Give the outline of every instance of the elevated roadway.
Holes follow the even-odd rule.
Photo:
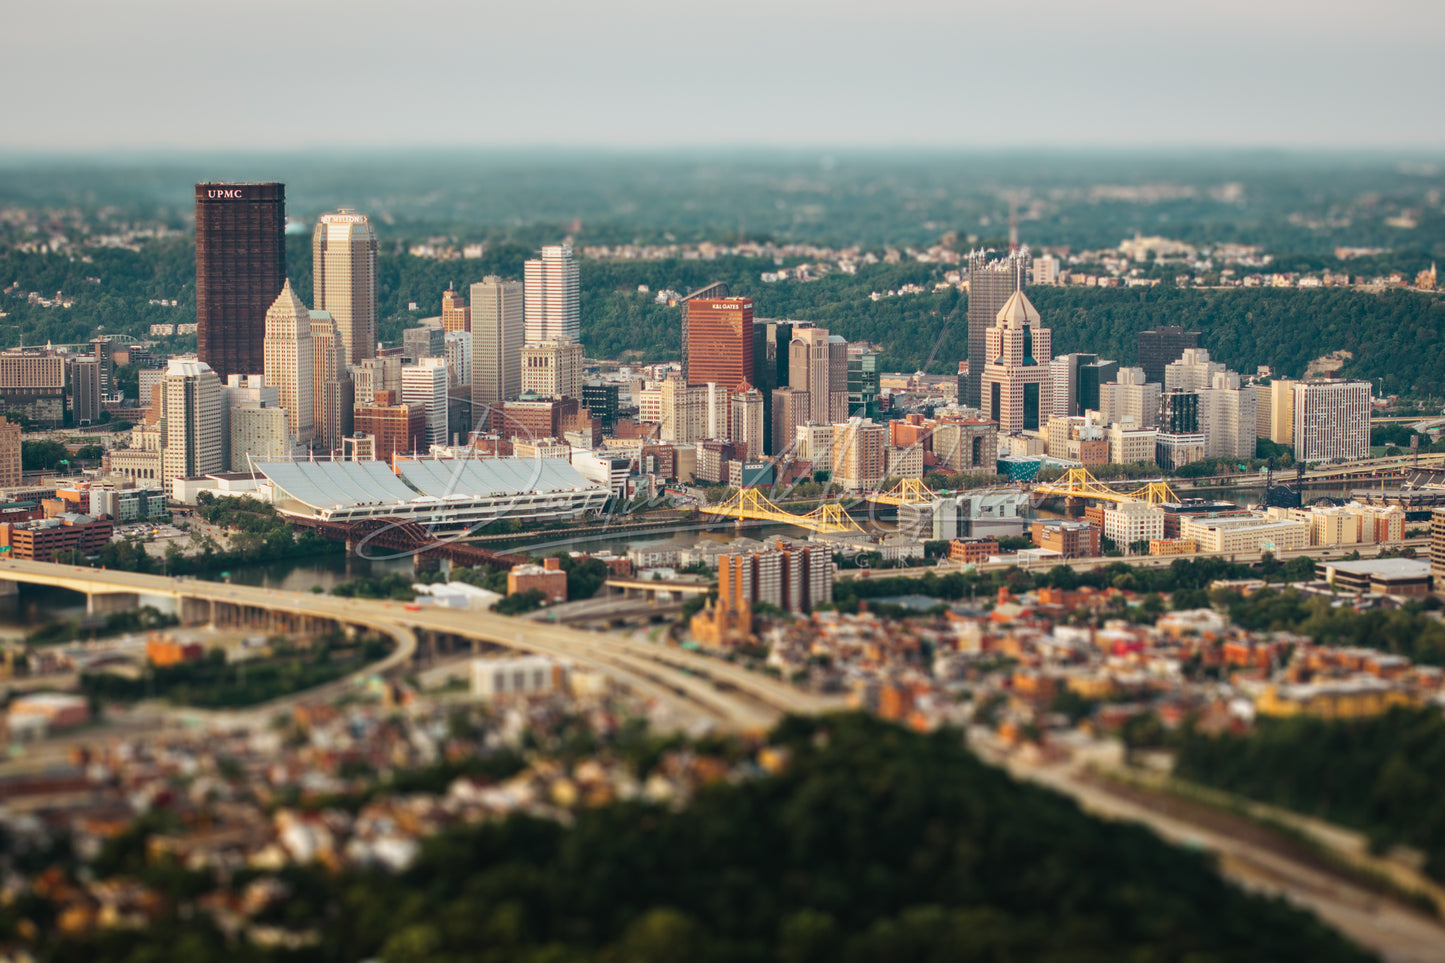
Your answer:
[[[248,624],[271,631],[302,631],[337,626],[389,635],[397,644],[390,654],[357,675],[405,672],[425,652],[421,642],[440,638],[497,646],[563,658],[607,674],[629,688],[703,722],[739,729],[765,728],[786,712],[813,713],[842,708],[841,700],[804,693],[776,679],[698,653],[557,625],[520,620],[487,612],[410,606],[397,602],[361,600],[197,580],[15,560],[0,560],[0,580],[54,586],[86,594],[95,610],[130,608],[148,598],[173,599],[182,623]],[[292,699],[319,694],[314,689]]]

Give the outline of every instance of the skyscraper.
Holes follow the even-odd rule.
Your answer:
[[[471,321],[470,309],[465,298],[450,287],[443,294],[441,319],[443,329],[449,333],[460,331],[469,332]]]
[[[266,383],[278,389],[281,407],[286,409],[289,429],[296,442],[308,446],[314,437],[314,365],[312,347],[310,311],[292,289],[287,279],[281,292],[267,312],[265,320],[264,371]]]
[[[995,323],[987,332],[985,355],[989,360],[983,367],[981,382],[984,416],[998,423],[1000,432],[1037,431],[1043,423],[1042,413],[1049,400],[1045,395],[1052,390],[1049,367],[1038,363],[1038,357],[1049,358],[1051,351],[1051,329],[1042,326],[1039,314],[1020,287],[997,312]]]
[[[1369,431],[1371,386],[1369,382],[1334,379],[1317,379],[1293,384],[1293,437],[1296,460],[1304,463],[1324,461],[1364,459],[1370,455]]]
[[[499,416],[502,403],[519,397],[521,384],[521,353],[524,341],[524,286],[522,282],[504,281],[495,275],[471,286],[473,376],[471,381],[472,427],[478,430],[489,429],[493,416]]]
[[[776,449],[774,435],[773,392],[788,383],[788,345],[791,340],[793,324],[789,321],[767,321],[756,319],[753,326],[753,372],[749,379],[750,383],[761,392],[764,400],[764,431],[766,452],[773,453]],[[782,447],[786,447],[791,441],[785,440]]]
[[[314,309],[310,314],[313,371],[312,378],[314,435],[322,450],[334,452],[342,449],[344,438],[351,433],[354,407],[354,385],[346,362],[344,346],[336,332],[334,321],[328,311]]]
[[[177,357],[170,360],[163,383],[162,400],[162,480],[167,492],[174,478],[192,478],[223,470],[224,464],[223,422],[224,418],[221,382],[209,365],[195,358]]]
[[[827,329],[810,326],[794,325],[789,350],[788,385],[809,393],[809,422],[830,425],[847,419],[848,399],[847,345],[844,339],[830,335]]]
[[[376,286],[377,238],[367,216],[345,208],[319,218],[313,236],[313,274],[314,308],[330,312],[345,351],[348,366],[375,356],[377,333],[377,303]]]
[[[1200,332],[1186,332],[1181,326],[1162,326],[1156,329],[1140,332],[1137,338],[1138,366],[1144,370],[1147,381],[1165,385],[1165,366],[1181,358],[1185,350],[1198,347]]]
[[[570,246],[551,245],[542,247],[541,258],[526,260],[524,270],[525,296],[525,341],[530,344],[559,337],[578,342],[580,309],[579,272]],[[477,308],[474,296],[472,302],[474,324]]]
[[[230,374],[260,374],[264,366],[264,326],[266,313],[285,282],[285,188],[281,183],[202,183],[195,186],[196,220],[196,289],[198,358],[222,380]]]
[[[968,257],[968,373],[966,377],[966,397],[960,399],[963,404],[977,408],[984,407],[981,391],[983,371],[988,360],[986,343],[988,330],[994,325],[999,311],[1016,290],[1023,290],[1033,260],[1026,245],[1003,258],[988,260],[988,251],[971,251]]]
[[[687,383],[694,386],[712,383],[721,385],[730,392],[749,382],[754,373],[754,342],[753,303],[750,298],[728,297],[724,298],[695,299],[687,303],[688,329],[688,355]]]
[[[445,358],[420,358],[415,364],[404,365],[402,369],[402,401],[407,404],[413,404],[421,407],[425,415],[425,445],[446,445],[448,433],[448,379]]]

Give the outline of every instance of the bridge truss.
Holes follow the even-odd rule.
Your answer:
[[[881,492],[870,492],[865,499],[871,503],[897,506],[931,504],[936,496],[934,492],[925,486],[921,479],[911,478],[903,478],[891,489]]]
[[[1035,484],[1032,489],[1035,494],[1107,501],[1118,503],[1145,502],[1151,505],[1166,503],[1179,503],[1180,499],[1165,481],[1152,481],[1140,488],[1125,492],[1115,490],[1094,478],[1086,468],[1076,468],[1067,470],[1067,474],[1054,482]]]
[[[852,533],[863,534],[863,529],[835,502],[827,502],[803,516],[787,512],[775,505],[753,488],[743,488],[727,501],[719,505],[703,507],[698,510],[705,514],[742,519],[778,522],[803,527],[822,534]]]

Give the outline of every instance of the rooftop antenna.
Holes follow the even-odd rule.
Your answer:
[[[1009,241],[1009,250],[1011,255],[1016,254],[1019,248],[1017,214],[1017,197],[1011,193],[1010,198]]]

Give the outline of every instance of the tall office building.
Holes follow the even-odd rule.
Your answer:
[[[232,374],[262,373],[264,366],[265,315],[285,283],[285,188],[281,183],[202,183],[195,186],[196,224],[196,290],[198,358],[221,380]]]
[[[162,386],[162,481],[168,493],[174,478],[194,478],[223,470],[225,445],[223,439],[224,413],[221,382],[208,364],[195,358],[177,357],[170,360]]]
[[[1294,409],[1295,399],[1294,388],[1300,382],[1284,379],[1276,379],[1268,386],[1270,394],[1271,424],[1268,436],[1271,441],[1279,445],[1294,446]]]
[[[764,427],[766,452],[772,453],[779,447],[786,447],[786,440],[779,446],[775,442],[773,437],[774,417],[772,405],[774,391],[788,383],[788,347],[792,334],[793,322],[755,319],[753,327],[753,370],[749,382],[762,393],[764,401]]]
[[[807,392],[787,384],[772,391],[772,422],[770,455],[781,455],[794,446],[798,427],[809,422],[810,403]]]
[[[471,313],[466,299],[450,287],[443,294],[441,319],[443,329],[448,333],[461,331],[468,333],[471,329]]]
[[[831,425],[832,480],[846,489],[857,490],[874,488],[884,479],[886,467],[887,428],[883,425],[859,418],[851,418],[842,423]]]
[[[1100,387],[1100,410],[1104,424],[1119,424],[1132,425],[1139,429],[1155,427],[1158,418],[1160,385],[1146,381],[1143,369],[1135,367],[1119,369],[1115,382],[1106,383]]]
[[[113,392],[114,388],[113,378],[115,365],[115,348],[114,343],[109,336],[102,336],[91,340],[92,355],[99,365],[100,391],[106,394]]]
[[[1165,365],[1163,387],[1165,391],[1176,390],[1197,391],[1213,387],[1216,375],[1226,373],[1226,368],[1222,363],[1211,361],[1207,350],[1198,348],[1187,348],[1182,351],[1178,359]]]
[[[982,376],[987,360],[987,332],[995,323],[998,313],[1016,290],[1023,290],[1033,262],[1029,249],[1025,246],[1002,258],[990,260],[987,251],[971,251],[968,257],[968,277],[969,287],[967,313],[968,327],[968,372],[965,379],[966,395],[960,402],[975,409],[983,407],[981,392]]]
[[[314,436],[322,451],[335,452],[342,450],[343,439],[352,433],[352,419],[355,401],[355,389],[345,356],[345,350],[329,311],[313,310],[310,314]]]
[[[847,356],[848,398],[849,415],[872,419],[879,417],[878,395],[880,388],[880,380],[878,364],[879,353],[860,346],[849,345]]]
[[[1239,374],[1221,371],[1214,373],[1211,384],[1198,390],[1200,431],[1205,435],[1205,458],[1251,459],[1255,456],[1257,437],[1257,416],[1256,393],[1252,385],[1242,385]]]
[[[1140,332],[1137,339],[1138,366],[1144,369],[1147,381],[1164,384],[1166,366],[1182,357],[1185,350],[1198,347],[1200,332],[1187,332],[1180,326],[1162,326],[1156,329]]]
[[[287,279],[279,296],[266,312],[265,327],[264,372],[266,383],[278,389],[281,407],[286,410],[291,435],[300,444],[309,446],[314,436],[314,365],[311,334],[311,312],[294,292]]]
[[[820,424],[832,424],[848,419],[848,395],[847,344],[841,337],[829,335],[828,329],[798,325],[793,328],[793,336],[789,346],[789,363],[788,384],[807,392],[809,396],[809,421]]]
[[[1044,423],[1042,414],[1049,401],[1048,395],[1052,390],[1048,366],[1038,364],[1037,357],[1049,358],[1051,350],[1051,329],[1042,326],[1039,312],[1019,288],[997,312],[994,326],[988,329],[984,351],[989,360],[980,374],[984,416],[998,423],[1000,432],[1037,431]]]
[[[472,315],[472,347],[473,371],[471,383],[472,427],[476,430],[487,430],[500,415],[503,402],[516,399],[521,392],[521,353],[524,342],[524,286],[521,282],[505,281],[495,276],[488,276],[481,282],[471,285],[470,304]]]
[[[577,343],[559,339],[549,339],[536,343],[529,343],[521,350],[521,390],[547,398],[580,398],[582,382],[583,347]]]
[[[731,439],[737,447],[738,458],[757,460],[765,457],[764,440],[764,408],[762,394],[750,385],[745,384],[731,396]]]
[[[223,431],[223,462],[229,471],[247,471],[256,463],[288,460],[292,456],[293,448],[288,413],[281,405],[279,390],[259,375],[231,375],[222,390]]]
[[[444,343],[444,354],[451,384],[455,386],[470,386],[473,366],[471,333],[469,329],[470,321],[468,316],[468,330],[446,331]]]
[[[1369,423],[1371,407],[1369,382],[1334,379],[1320,379],[1294,383],[1293,388],[1293,438],[1296,461],[1305,463],[1327,461],[1364,459],[1370,455]]]
[[[103,364],[93,356],[78,356],[70,361],[70,384],[71,406],[74,424],[78,426],[91,424],[99,419],[101,410],[102,374]]]
[[[19,487],[22,482],[22,471],[21,442],[22,426],[17,422],[12,422],[0,415],[0,488]]]
[[[660,425],[659,437],[661,441],[679,444],[690,444],[704,439],[706,433],[707,411],[707,386],[688,386],[682,378],[671,375],[659,387]]]
[[[448,375],[444,358],[420,358],[415,364],[404,365],[402,369],[402,402],[420,406],[425,416],[425,445],[446,445],[448,438]]]
[[[749,297],[695,299],[687,303],[688,325],[688,368],[686,376],[689,385],[718,384],[730,392],[749,382],[754,373],[754,337],[753,302]]]
[[[580,340],[579,318],[580,314],[579,271],[570,245],[550,245],[542,247],[540,259],[527,259],[524,268],[525,296],[525,339],[528,344],[561,337],[575,342]],[[475,295],[472,300],[474,323],[476,311]]]
[[[378,244],[376,235],[367,216],[345,208],[337,212],[323,215],[319,218],[313,236],[313,307],[331,314],[345,350],[348,366],[375,356],[377,336],[377,310],[376,271]]]

